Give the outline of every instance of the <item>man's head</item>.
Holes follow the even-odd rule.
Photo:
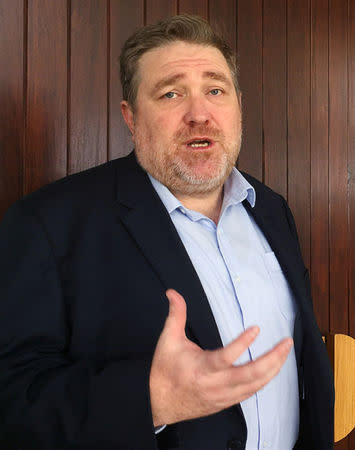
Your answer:
[[[229,67],[236,91],[239,95],[239,87],[237,75],[237,67],[235,54],[220,34],[213,30],[207,21],[198,16],[186,15],[177,15],[166,19],[156,24],[145,26],[134,33],[125,43],[122,49],[120,60],[120,70],[123,99],[127,101],[133,109],[134,108],[140,79],[139,65],[139,61],[142,55],[148,51],[161,47],[166,46],[174,42],[179,41],[207,46],[214,47],[220,51],[224,57]]]
[[[131,131],[138,161],[145,170],[169,188],[175,195],[196,196],[206,195],[221,188],[232,169],[239,153],[241,138],[241,114],[235,64],[233,54],[227,45],[211,28],[203,19],[189,16],[176,16],[154,25],[141,29],[126,42],[121,57],[121,74],[123,82],[124,99],[121,105],[124,118]]]

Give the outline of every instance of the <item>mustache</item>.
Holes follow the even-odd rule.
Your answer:
[[[210,138],[214,140],[218,140],[222,139],[224,135],[220,130],[215,127],[208,125],[197,125],[192,128],[186,128],[179,130],[175,133],[174,138],[179,141],[183,141],[184,142],[193,138],[197,136],[201,136]]]

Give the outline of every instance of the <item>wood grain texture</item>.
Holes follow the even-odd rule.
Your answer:
[[[348,0],[349,11],[348,20],[348,84],[349,88],[348,97],[348,176],[349,183],[348,188],[349,196],[348,200],[349,210],[349,226],[348,230],[349,234],[349,321],[349,335],[355,338],[355,232],[354,234],[355,226],[355,1]],[[355,430],[353,430],[349,437],[349,449],[355,449]]]
[[[70,137],[68,173],[74,173],[100,164],[107,160],[107,43],[107,0],[71,0],[71,30],[70,77]]]
[[[328,172],[329,161],[328,152],[328,34],[328,0],[312,0],[311,9],[311,262],[310,271],[312,287],[314,308],[320,329],[324,334],[329,328],[329,198],[328,185],[329,181]]]
[[[331,318],[330,329],[332,333],[348,333],[348,313],[347,309],[348,289],[348,234],[347,179],[347,134],[348,128],[347,123],[348,119],[347,110],[348,106],[347,65],[347,3],[330,0],[329,20],[330,29],[329,40],[329,93],[330,97],[329,112],[329,163],[330,215],[330,310]],[[340,303],[343,307],[339,308]]]
[[[133,32],[144,24],[144,4],[143,0],[131,0],[128,2],[125,0],[110,0],[110,66],[109,115],[109,160],[129,154],[133,147],[130,133],[122,117],[121,112],[120,105],[122,98],[122,92],[120,80],[119,56],[121,52],[121,48],[124,42]]]
[[[343,334],[336,334],[334,337],[334,368],[335,390],[336,399],[335,402],[335,427],[334,438],[335,442],[342,440],[346,436],[354,429],[355,425],[355,344],[355,339]]]
[[[240,84],[242,93],[243,117],[243,142],[238,164],[239,168],[246,171],[260,180],[263,180],[263,169],[262,112],[263,108],[262,99],[262,0],[252,0],[247,1],[238,2],[237,46],[240,64]]]
[[[267,185],[282,195],[287,199],[287,83],[287,43],[286,24],[287,10],[285,0],[264,0],[263,33],[263,125],[264,147],[264,180]]]
[[[330,233],[330,332],[348,334],[349,317],[348,312],[348,234],[347,175],[347,133],[348,129],[347,122],[348,118],[347,51],[347,2],[342,2],[330,0],[329,5],[329,165]],[[349,450],[349,437],[335,444],[335,450]]]
[[[177,14],[177,0],[146,0],[146,24],[154,23],[167,17]]]
[[[236,51],[237,39],[237,8],[235,0],[209,0],[209,20],[212,26],[221,32],[224,37],[233,50]]]
[[[208,0],[178,0],[178,13],[181,14],[185,13],[190,14],[200,15],[206,19],[208,19]]]
[[[288,124],[288,200],[296,221],[303,255],[306,266],[310,266],[310,94],[310,0],[290,0],[287,4],[288,10],[287,14],[288,32]]]
[[[348,100],[348,164],[349,186],[349,247],[350,251],[349,255],[350,259],[349,282],[349,334],[355,338],[355,232],[354,234],[355,226],[355,3],[350,1],[349,4],[349,22],[348,31],[349,29],[348,39],[349,43],[348,48],[348,81],[349,85]]]
[[[26,116],[26,147],[24,153],[24,192],[29,193],[48,183],[66,175],[67,171],[67,4],[66,0],[60,0],[55,3],[50,0],[29,0],[28,5],[28,67]]]
[[[24,17],[24,5],[23,0],[14,0],[9,8],[9,3],[5,0],[0,0],[0,28],[1,32],[0,47],[0,122],[0,220],[7,207],[22,196],[23,125],[24,121],[24,110],[23,103],[24,99],[23,82],[24,69],[23,65],[24,55],[24,37],[23,33]]]

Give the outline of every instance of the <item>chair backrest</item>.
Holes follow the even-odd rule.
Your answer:
[[[355,428],[355,339],[349,336],[341,334],[330,334],[325,336],[325,340],[327,348],[333,368],[335,385],[335,405],[334,442],[337,442],[347,436]]]

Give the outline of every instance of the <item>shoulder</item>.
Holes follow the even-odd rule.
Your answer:
[[[70,203],[78,201],[85,201],[85,199],[94,198],[99,194],[105,191],[114,181],[119,163],[117,159],[72,175],[70,175],[42,187],[36,191],[24,197],[21,201],[35,207],[37,204],[55,201],[62,199]]]
[[[9,208],[1,221],[3,225],[16,223],[20,221],[26,222],[36,220],[48,229],[67,229],[88,221],[90,217],[100,219],[105,211],[111,210],[117,199],[117,181],[121,174],[134,170],[135,164],[135,158],[130,155],[126,157],[117,159],[87,170],[63,178],[45,186],[19,200]]]
[[[42,211],[49,210],[53,208],[58,212],[72,208],[79,208],[90,207],[97,203],[112,202],[115,198],[117,180],[119,173],[125,171],[125,166],[129,166],[127,159],[133,159],[130,155],[126,157],[114,160],[72,175],[67,176],[54,182],[44,186],[37,190],[25,196],[14,205],[20,206],[23,210]]]

